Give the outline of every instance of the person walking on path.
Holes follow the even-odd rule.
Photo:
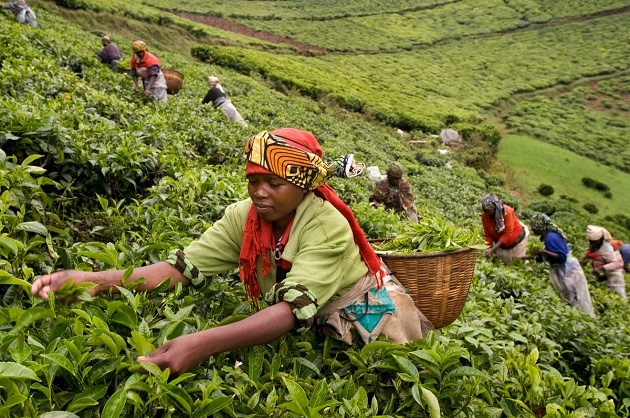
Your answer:
[[[38,25],[37,20],[35,13],[28,7],[25,0],[12,0],[7,3],[0,4],[0,8],[10,10],[14,15],[16,19],[19,23],[25,24],[29,24],[35,27],[39,26]]]
[[[482,198],[482,222],[486,243],[490,248],[485,252],[485,256],[489,257],[494,254],[503,262],[508,265],[512,263],[514,258],[522,258],[526,256],[529,231],[526,226],[521,223],[517,217],[514,211],[510,206],[503,204],[501,200],[495,195],[487,195]]]
[[[566,235],[546,214],[537,213],[532,216],[529,223],[534,234],[540,236],[540,240],[544,243],[544,249],[535,250],[536,262],[546,261],[550,263],[550,278],[554,287],[561,297],[573,305],[579,307],[591,317],[595,317],[592,301],[584,272],[578,260],[572,256],[567,241]]]
[[[118,47],[112,42],[112,38],[108,35],[104,35],[101,40],[103,47],[101,51],[95,54],[100,59],[102,63],[107,64],[113,72],[118,72],[118,63],[122,56]]]
[[[410,221],[418,223],[418,213],[414,203],[414,199],[409,182],[403,178],[403,170],[398,164],[391,164],[386,172],[387,177],[379,181],[369,199],[372,205],[377,207],[382,205],[388,208],[405,214]]]
[[[615,250],[611,242],[613,240],[609,231],[603,227],[592,225],[587,225],[587,237],[589,241],[589,248],[586,252],[582,262],[590,260],[590,264],[597,279],[606,279],[606,285],[620,296],[624,301],[627,298],[626,293],[624,275],[624,266],[623,259],[619,251]]]
[[[249,198],[229,206],[221,220],[216,222],[199,238],[183,249],[174,249],[165,261],[134,269],[127,282],[145,278],[138,291],[152,290],[170,276],[171,284],[198,285],[210,279],[212,275],[237,268],[247,296],[256,311],[253,315],[233,323],[180,336],[169,341],[147,356],[137,358],[143,362],[152,362],[174,374],[180,374],[190,370],[211,355],[273,341],[291,331],[302,332],[316,326],[327,335],[345,342],[352,342],[351,330],[355,330],[366,344],[382,334],[393,342],[402,344],[423,337],[432,326],[415,306],[411,298],[374,252],[350,210],[326,183],[332,176],[351,178],[361,173],[363,165],[354,163],[352,154],[330,164],[324,162],[322,149],[312,133],[290,128],[264,131],[247,139],[245,147],[246,171]],[[76,283],[91,282],[97,285],[90,293],[106,293],[121,285],[125,270],[93,272],[66,270],[38,277],[32,285],[31,292],[43,299],[69,281]],[[258,310],[258,298],[264,295],[269,307]]]
[[[220,83],[220,79],[215,76],[209,76],[208,78],[209,90],[203,99],[202,104],[212,103],[214,109],[219,108],[229,121],[238,123],[246,129],[249,124],[245,121],[231,101],[228,99],[224,90]]]
[[[165,78],[161,70],[161,61],[147,50],[147,46],[145,42],[141,40],[135,40],[132,45],[133,54],[130,60],[130,74],[133,78],[135,86],[135,91],[139,92],[138,78],[142,79],[143,93],[146,96],[150,96],[153,100],[167,102],[167,86]]]

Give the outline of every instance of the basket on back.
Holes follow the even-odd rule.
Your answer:
[[[407,290],[417,307],[431,322],[435,328],[441,328],[454,322],[460,314],[466,301],[474,273],[475,264],[477,259],[477,251],[471,248],[463,248],[452,251],[426,254],[398,254],[382,253],[378,254]]]
[[[183,83],[184,75],[176,70],[168,69],[162,69],[163,74],[167,85],[167,92],[170,94],[177,94],[181,88]]]

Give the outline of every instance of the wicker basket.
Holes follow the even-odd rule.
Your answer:
[[[162,72],[165,78],[167,86],[167,92],[170,94],[177,94],[181,88],[183,83],[184,75],[176,70],[168,69],[163,69]]]
[[[462,248],[455,251],[425,254],[413,254],[409,255],[380,253],[378,254],[407,290],[417,307],[431,322],[435,328],[441,328],[452,323],[458,317],[462,310],[466,300],[474,273],[474,269],[477,258],[477,251],[470,248]]]

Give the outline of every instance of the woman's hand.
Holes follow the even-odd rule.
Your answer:
[[[170,368],[172,375],[179,375],[191,370],[207,358],[211,354],[204,349],[207,343],[203,342],[202,332],[198,332],[193,334],[183,335],[167,342],[157,349],[146,356],[137,357],[139,362],[150,362],[155,364],[162,369]]]
[[[289,304],[284,301],[264,309],[242,320],[229,324],[191,334],[181,336],[167,342],[159,348],[146,356],[138,357],[139,362],[152,362],[162,369],[169,368],[174,375],[184,373],[192,369],[206,358],[217,353],[234,350],[270,342],[282,336],[294,328],[296,324],[296,319]]]
[[[64,270],[42,276],[36,279],[31,286],[31,293],[39,296],[42,300],[47,300],[49,292],[53,292],[62,286],[66,282],[71,281],[76,284],[90,281],[91,276],[95,276],[93,272],[89,272],[77,270]],[[94,296],[95,291],[96,290],[92,289],[87,292]]]

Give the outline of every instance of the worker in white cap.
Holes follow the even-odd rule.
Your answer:
[[[587,230],[587,237],[589,241],[589,248],[584,256],[583,263],[589,260],[594,273],[597,279],[606,279],[606,285],[612,290],[621,296],[622,299],[626,300],[626,293],[624,275],[624,267],[622,258],[620,253],[614,249],[611,243],[612,237],[609,231],[603,227],[592,225],[588,225]]]

